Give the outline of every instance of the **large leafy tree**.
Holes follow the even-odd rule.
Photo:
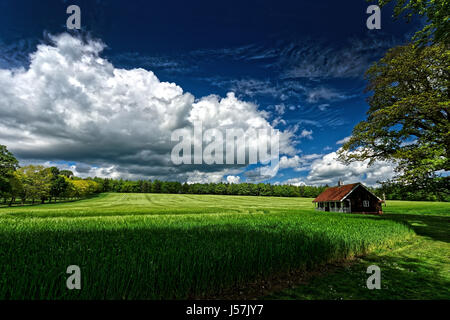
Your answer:
[[[9,152],[6,146],[0,145],[0,197],[4,196],[11,191],[12,187],[10,181],[13,177],[13,173],[18,167],[18,161],[11,152]]]
[[[63,194],[65,193],[66,189],[68,186],[68,184],[64,178],[65,176],[61,174],[60,170],[56,167],[50,167],[48,169],[51,175],[50,186],[50,202],[52,197],[54,198],[55,202],[56,202],[57,197],[59,197]]]
[[[450,168],[449,156],[450,138],[450,123],[449,119],[450,103],[449,87],[450,83],[450,51],[442,44],[420,48],[410,44],[391,49],[382,59],[371,67],[366,74],[369,83],[367,89],[374,94],[367,99],[370,106],[366,119],[355,126],[351,137],[339,152],[340,159],[346,162],[366,160],[392,160],[396,162],[399,174],[396,180],[406,185],[438,191],[448,192],[449,184],[448,172]]]
[[[14,171],[9,180],[10,185],[10,189],[9,193],[10,199],[9,206],[11,206],[15,201],[17,197],[22,197],[22,203],[24,200],[24,191],[22,181],[19,174],[18,175],[18,171]]]
[[[0,175],[5,175],[17,169],[18,167],[18,161],[11,152],[9,152],[6,146],[0,145]]]
[[[40,165],[29,165],[18,169],[18,175],[22,183],[23,187],[24,199],[32,199],[33,203],[37,199],[41,199],[42,202],[49,197],[51,188],[52,173],[50,168],[46,168]]]
[[[404,16],[409,22],[414,15],[417,15],[425,18],[427,22],[423,29],[417,32],[414,37],[414,40],[421,44],[425,44],[429,42],[436,43],[450,43],[450,0],[378,0],[378,4],[382,7],[389,3],[395,2],[394,11],[394,17]]]

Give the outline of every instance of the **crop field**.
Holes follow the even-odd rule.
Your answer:
[[[342,213],[316,212],[311,203],[312,199],[201,195],[137,194],[121,194],[109,193],[82,201],[0,209],[0,299],[182,299],[211,294],[218,294],[222,291],[269,275],[297,270],[309,270],[330,262],[334,262],[393,246],[397,243],[415,236],[413,229],[400,221],[387,220],[382,217]],[[435,205],[434,211],[450,212],[449,204],[391,202],[395,210],[426,211]],[[77,265],[81,268],[82,290],[68,290],[66,286],[66,270],[69,265]]]

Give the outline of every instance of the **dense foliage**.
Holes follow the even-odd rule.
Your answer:
[[[211,294],[220,294],[222,290],[245,284],[261,277],[305,269],[313,269],[325,263],[337,261],[390,245],[414,235],[407,226],[377,217],[335,213],[315,212],[310,199],[203,195],[131,194],[110,193],[86,200],[33,207],[16,207],[0,209],[0,255],[2,259],[0,266],[0,299],[181,299]],[[66,290],[66,268],[74,264],[81,268],[81,290]]]
[[[370,107],[366,119],[353,128],[352,136],[340,151],[340,159],[345,162],[367,160],[388,160],[397,164],[398,176],[387,184],[395,187],[397,196],[401,194],[412,193],[423,198],[448,198],[450,187],[450,164],[449,160],[450,132],[449,110],[450,106],[450,94],[448,90],[450,82],[450,2],[446,0],[377,0],[380,7],[393,2],[395,17],[403,15],[410,21],[414,15],[426,18],[425,25],[412,39],[412,43],[390,49],[382,59],[372,65],[366,73],[369,83],[367,88],[372,94],[368,100]]]
[[[437,192],[431,192],[422,189],[418,189],[413,186],[405,186],[405,185],[390,181],[387,181],[382,183],[381,187],[371,190],[381,198],[385,197],[386,200],[396,200],[419,201],[437,201],[450,202],[450,194],[448,194]]]
[[[153,180],[140,180],[134,181],[118,179],[110,179],[94,178],[93,180],[98,183],[101,192],[141,193],[160,193],[203,194],[232,195],[265,196],[292,197],[315,197],[328,187],[326,186],[305,186],[283,185],[273,185],[266,183],[260,183],[256,184],[248,183],[231,184],[227,183],[195,183],[191,184],[185,183],[167,181]]]
[[[356,125],[349,140],[340,151],[340,158],[346,162],[366,160],[389,160],[396,162],[398,175],[395,181],[411,188],[421,190],[426,193],[442,193],[448,195],[450,188],[450,117],[450,94],[448,90],[450,83],[450,52],[446,45],[436,45],[420,48],[410,45],[392,48],[381,60],[373,65],[367,72],[369,84],[367,89],[373,93],[368,100],[370,107],[365,120]]]
[[[397,17],[403,15],[409,22],[415,14],[426,19],[426,23],[422,30],[419,31],[415,34],[414,39],[418,44],[437,43],[450,43],[450,0],[378,0],[378,4],[382,7],[389,3],[394,2],[394,16]]]
[[[14,172],[18,166],[18,161],[11,152],[9,152],[6,146],[0,145],[0,197],[1,197],[11,192],[12,184],[12,180]]]
[[[47,199],[50,203],[52,199],[56,202],[57,199],[77,199],[84,198],[100,191],[98,184],[94,181],[90,179],[82,179],[72,176],[69,178],[60,172],[58,168],[54,167],[47,167],[41,166],[30,165],[20,168],[13,172],[10,179],[10,189],[2,195],[5,204],[9,198],[9,205],[15,203],[16,199],[20,198],[23,205],[28,199],[34,204],[35,200],[40,200],[43,204]]]

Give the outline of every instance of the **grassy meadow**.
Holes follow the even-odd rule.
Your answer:
[[[109,193],[81,201],[20,207],[0,208],[0,299],[183,299],[202,296],[220,296],[221,292],[276,274],[285,274],[300,270],[314,270],[321,266],[397,247],[402,243],[416,239],[420,233],[420,222],[408,223],[403,216],[408,214],[428,217],[431,213],[442,218],[435,233],[445,238],[449,233],[442,230],[442,225],[449,226],[450,203],[389,202],[384,217],[315,211],[310,199],[233,196],[170,194],[125,194]],[[66,286],[66,267],[77,264],[81,268],[82,290],[68,290]],[[275,298],[290,295],[295,299],[296,293],[280,292]],[[307,298],[297,291],[299,298]]]
[[[389,201],[384,209],[383,219],[405,224],[414,231],[415,236],[399,243],[389,249],[379,248],[363,256],[357,257],[349,264],[338,264],[330,268],[332,272],[323,272],[318,276],[300,280],[289,288],[267,295],[265,299],[410,299],[450,299],[450,203],[401,201]],[[378,265],[381,270],[381,290],[367,290],[365,285],[367,277],[366,270],[369,265]]]

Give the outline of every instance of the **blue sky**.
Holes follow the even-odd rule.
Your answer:
[[[0,70],[13,70],[23,67],[22,72],[32,70],[30,54],[37,52],[37,45],[56,46],[54,38],[66,32],[67,6],[73,4],[80,5],[82,16],[82,31],[69,33],[74,37],[101,42],[106,47],[97,54],[116,68],[130,70],[141,68],[153,72],[160,82],[173,83],[192,95],[197,102],[212,94],[225,98],[228,92],[233,92],[238,100],[256,105],[259,112],[273,128],[294,133],[290,144],[296,151],[284,153],[285,160],[277,175],[265,181],[275,183],[318,184],[333,183],[344,175],[346,182],[361,180],[371,184],[392,174],[392,164],[383,163],[364,171],[358,166],[350,169],[350,175],[334,159],[332,153],[338,149],[342,140],[349,136],[354,125],[364,119],[368,106],[366,102],[364,71],[389,48],[406,42],[418,28],[417,23],[391,19],[392,7],[382,8],[381,30],[367,30],[366,25],[368,2],[354,0],[343,6],[341,1],[139,1],[0,1]],[[252,181],[252,168],[187,168],[178,171],[170,167],[160,175],[133,161],[136,150],[112,145],[108,149],[123,149],[123,153],[114,153],[90,156],[89,149],[80,148],[78,153],[57,152],[47,146],[38,148],[24,142],[27,138],[11,139],[12,133],[4,131],[0,141],[17,154],[22,163],[37,162],[71,167],[81,175],[121,176],[127,178],[142,177],[198,181],[213,181],[226,180],[228,175],[233,177],[230,181]],[[19,119],[6,112],[6,108],[11,108],[11,101],[4,99],[0,104],[0,109],[4,114],[3,128],[14,130],[26,125],[30,128],[28,136],[34,136],[38,140],[55,139],[56,132],[37,126],[37,118]],[[155,160],[152,153],[158,153],[152,146],[146,155],[150,165],[166,163],[160,159]],[[78,134],[71,131],[72,137],[64,136],[74,146]],[[51,87],[45,90],[64,90]],[[144,143],[141,150],[149,146]],[[61,146],[61,139],[55,146]]]

